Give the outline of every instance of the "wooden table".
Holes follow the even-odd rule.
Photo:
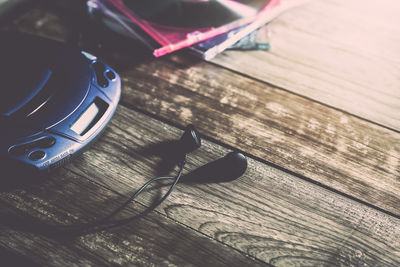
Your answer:
[[[400,266],[400,32],[399,1],[351,0],[314,1],[286,13],[271,23],[273,48],[269,51],[227,51],[209,62],[199,61],[183,51],[155,59],[138,45],[114,41],[115,49],[102,50],[99,55],[119,72],[123,81],[122,99],[112,122],[98,142],[76,160],[41,181],[0,190],[0,241],[2,265],[6,259],[18,265],[77,266],[128,265],[159,266],[261,266]],[[92,221],[108,214],[121,204],[143,183],[158,174],[163,160],[150,149],[165,141],[178,139],[187,123],[195,124],[203,137],[202,147],[189,155],[185,173],[225,155],[233,149],[241,151],[248,157],[248,169],[244,176],[229,183],[180,184],[164,203],[147,216],[120,227],[93,233],[71,236],[55,233],[51,227]],[[35,5],[3,23],[1,27],[40,35],[59,40],[67,40],[71,29],[61,12]],[[167,188],[153,187],[136,200],[121,216],[127,216],[140,212]]]

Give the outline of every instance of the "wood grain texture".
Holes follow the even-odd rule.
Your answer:
[[[254,160],[249,159],[249,168],[244,176],[234,182],[203,184],[180,184],[169,198],[151,215],[124,227],[61,241],[58,235],[50,235],[44,223],[59,224],[68,224],[100,218],[114,209],[131,193],[149,178],[153,176],[162,159],[151,153],[153,147],[162,142],[179,138],[181,131],[144,115],[120,106],[104,136],[88,151],[63,170],[37,185],[0,194],[2,218],[12,218],[2,219],[1,246],[13,250],[38,262],[54,266],[69,264],[78,259],[80,264],[98,265],[109,264],[172,264],[176,265],[191,264],[198,266],[226,264],[232,266],[252,265],[263,262],[277,266],[331,265],[348,266],[395,266],[400,264],[400,220],[378,211]],[[229,150],[203,139],[202,147],[190,155],[185,173],[224,155]],[[147,207],[154,197],[161,193],[158,187],[148,190],[123,215],[131,214]]]
[[[398,26],[400,22],[398,14],[400,7],[399,1],[393,0],[378,2],[371,0],[342,1],[338,0],[312,1],[301,7],[289,11],[281,16],[271,23],[272,39],[272,47],[270,51],[239,52],[231,51],[218,56],[212,62],[247,75],[321,102],[394,129],[400,131],[400,95],[399,84],[400,62],[400,30]]]
[[[101,186],[95,178],[90,181],[86,178],[66,170],[60,170],[57,174],[53,174],[48,180],[39,182],[35,185],[7,192],[0,192],[0,212],[1,216],[0,229],[0,247],[28,259],[41,266],[108,266],[112,265],[133,266],[205,266],[243,266],[247,265],[266,266],[263,262],[247,257],[235,250],[161,215],[156,212],[125,226],[105,231],[80,235],[76,235],[69,231],[72,227],[62,227],[63,225],[72,226],[102,218],[109,214],[125,200],[119,193]],[[137,213],[134,209],[129,208],[122,213],[124,217]],[[12,261],[6,266],[15,266]],[[136,203],[136,208],[141,208],[140,204]],[[118,176],[112,178],[118,180]]]

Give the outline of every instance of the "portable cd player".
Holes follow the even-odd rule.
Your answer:
[[[69,161],[71,157],[91,143],[104,129],[114,113],[120,97],[121,89],[121,80],[116,72],[95,57],[85,52],[67,46],[61,43],[39,37],[19,33],[1,32],[0,37],[0,121],[1,127],[0,154],[1,164],[6,167],[17,168],[23,167],[28,170],[48,171],[60,166]]]

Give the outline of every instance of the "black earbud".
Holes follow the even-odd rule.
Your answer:
[[[178,151],[183,154],[185,155],[195,150],[201,146],[201,140],[198,133],[196,129],[193,125],[189,124],[190,125],[187,125],[184,132],[182,136],[178,142]]]
[[[189,183],[225,182],[234,180],[241,176],[247,169],[247,161],[243,154],[236,152],[230,152],[224,157],[198,168],[182,178],[182,181]],[[195,127],[191,124],[186,127],[184,132],[178,143],[177,141],[178,146],[177,150],[181,157],[193,151],[201,146],[201,140]]]
[[[221,182],[226,182],[234,180],[238,178],[243,175],[247,168],[247,160],[243,154],[236,152],[229,152],[226,156],[215,161],[209,163],[200,167],[186,175],[182,177],[181,181],[185,183],[198,183]]]

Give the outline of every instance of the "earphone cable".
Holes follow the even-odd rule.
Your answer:
[[[146,209],[140,213],[136,215],[126,218],[121,219],[114,221],[109,221],[110,225],[107,226],[101,229],[106,229],[116,227],[130,222],[146,215],[160,205],[172,192],[176,185],[179,181],[182,175],[183,170],[185,163],[185,162],[180,163],[180,168],[177,175],[174,177],[168,177],[170,176],[162,177],[157,177],[152,179],[147,183],[140,188],[137,192],[141,190],[140,192],[151,183],[157,181],[157,180],[170,179],[174,179],[174,181],[167,192],[166,192],[162,198],[161,198],[156,202],[151,205]],[[138,194],[135,193],[129,200],[125,202],[123,206],[125,206],[130,202],[134,200],[140,193]],[[118,212],[113,212],[111,215],[113,216],[107,216],[111,218],[116,215],[122,209],[118,209]]]
[[[169,189],[161,199],[154,203],[146,209],[146,210],[139,214],[131,217],[114,221],[114,223],[117,223],[125,221],[130,222],[132,217],[133,218],[141,217],[145,215],[149,212],[153,210],[165,200],[171,193],[176,185],[179,181],[182,175],[183,169],[186,161],[182,161],[179,165],[179,170],[176,176],[162,176],[153,178],[145,183],[141,188],[140,188],[123,204],[110,214],[101,220],[100,223],[102,222],[106,222],[123,210],[123,209],[137,197],[141,194],[146,187],[152,183],[161,180],[169,180],[174,179],[173,183]]]
[[[148,181],[143,185],[127,200],[119,207],[110,214],[102,219],[96,221],[72,225],[65,225],[59,227],[63,228],[69,228],[69,230],[77,234],[85,234],[108,229],[124,225],[134,220],[142,217],[146,215],[152,211],[164,201],[171,193],[181,178],[186,161],[183,159],[181,163],[178,164],[179,168],[178,172],[176,176],[161,176],[153,178]],[[143,211],[136,215],[129,217],[116,220],[110,221],[111,218],[115,216],[119,213],[130,203],[141,194],[146,187],[152,183],[161,180],[171,180],[174,179],[174,181],[167,192],[159,200],[152,204]]]

